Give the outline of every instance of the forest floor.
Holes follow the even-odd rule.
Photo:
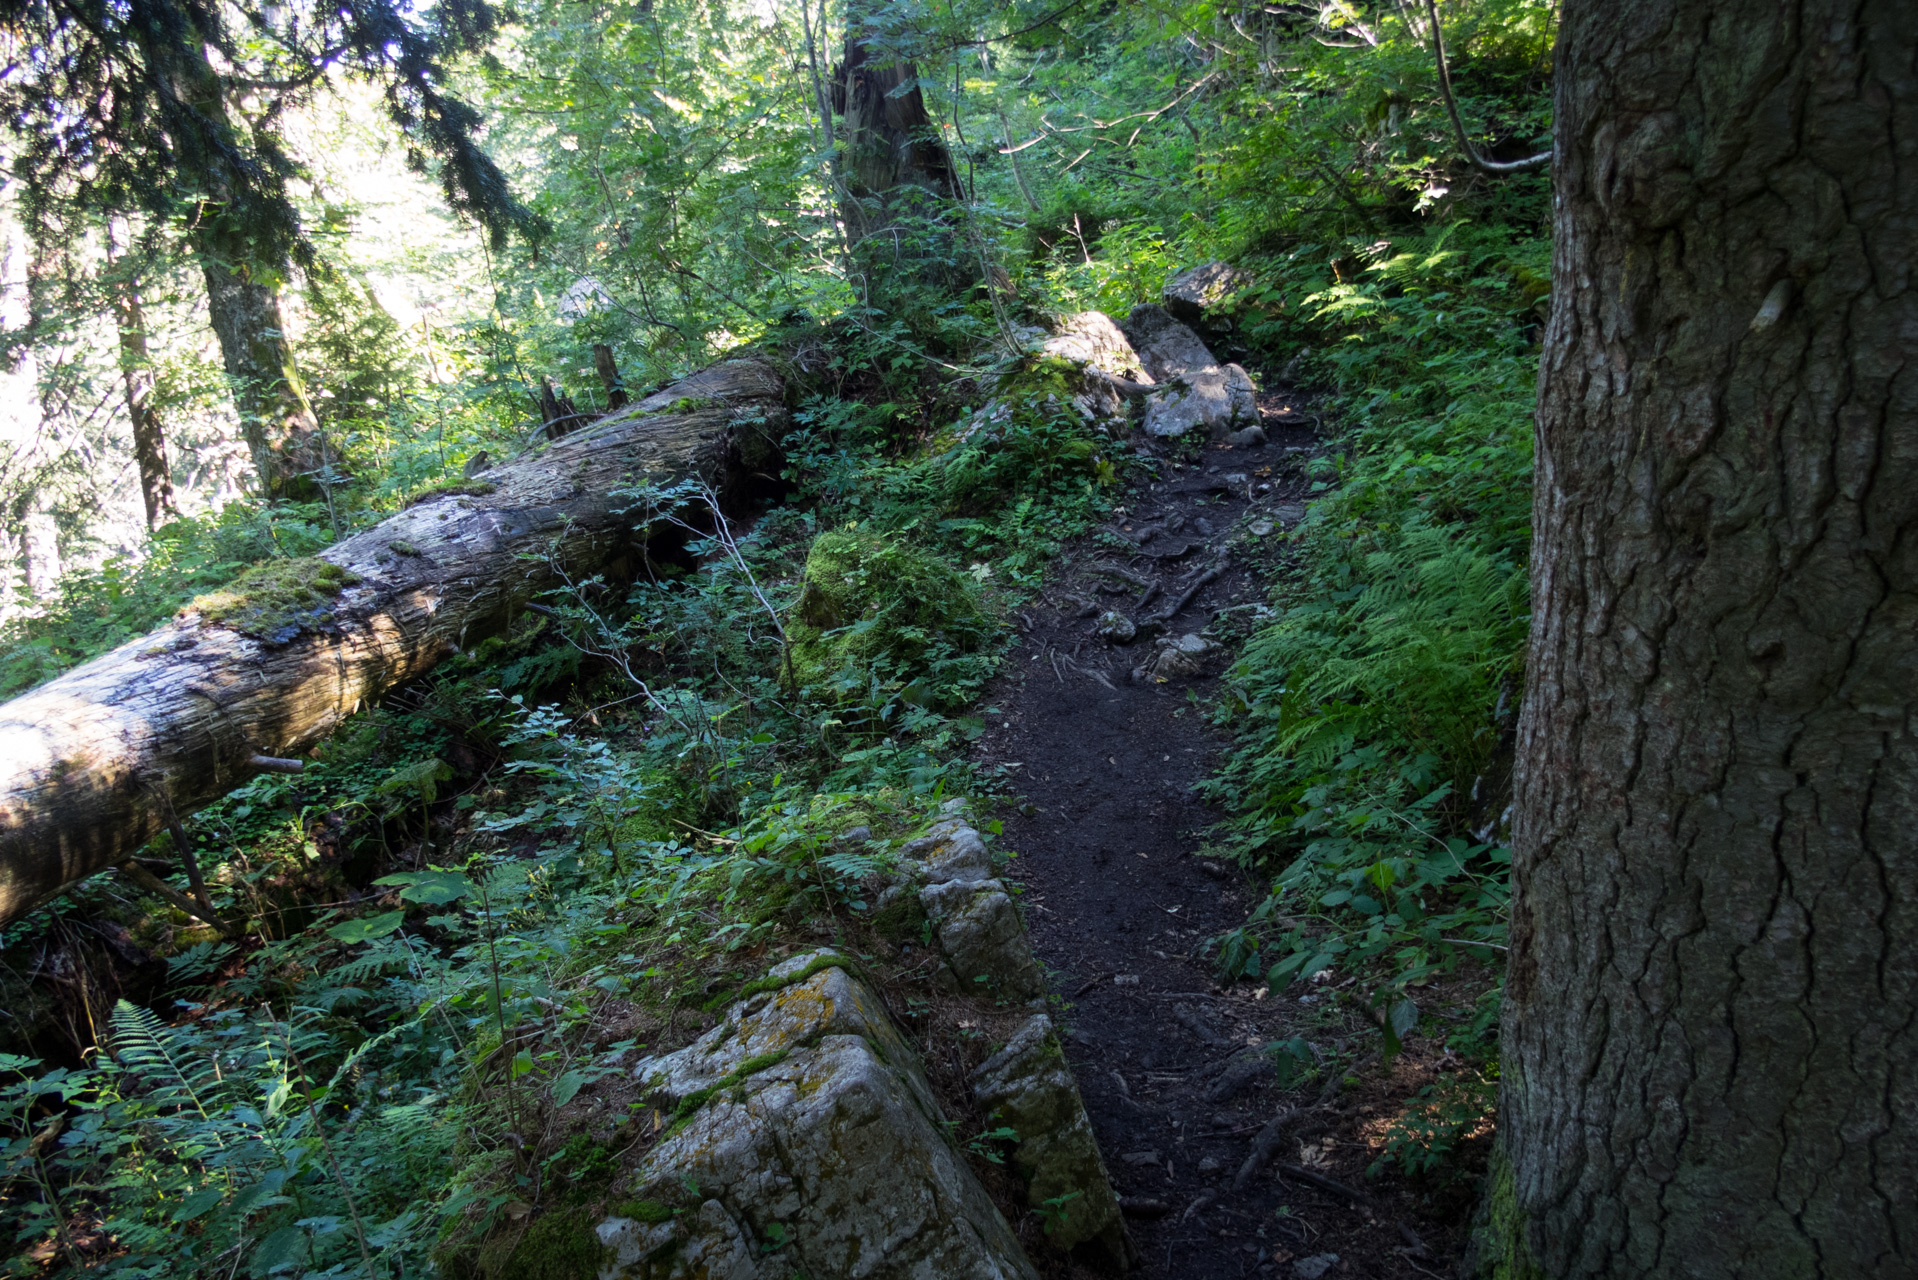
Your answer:
[[[1110,522],[1062,553],[1044,590],[1020,618],[1026,629],[986,703],[989,726],[976,759],[1022,801],[1004,827],[1036,950],[1054,976],[1068,1052],[1141,1256],[1139,1275],[1157,1280],[1449,1274],[1463,1246],[1472,1209],[1471,1181],[1417,1182],[1392,1169],[1368,1179],[1385,1123],[1450,1066],[1442,1045],[1411,1036],[1398,1057],[1381,1063],[1381,1035],[1355,1002],[1350,980],[1267,991],[1247,982],[1222,989],[1205,941],[1240,925],[1262,892],[1240,869],[1199,855],[1207,828],[1225,816],[1194,792],[1229,744],[1206,714],[1238,642],[1252,627],[1307,495],[1304,461],[1320,447],[1311,416],[1290,411],[1292,392],[1261,396],[1268,443],[1160,459],[1157,478],[1136,486]],[[1143,619],[1141,583],[1162,583],[1158,601],[1175,600],[1212,565],[1225,566],[1168,624],[1168,637],[1206,631],[1223,642],[1184,669],[1148,670],[1155,642],[1112,643],[1096,634],[1109,608]],[[1293,1089],[1281,1089],[1267,1046],[1304,1036],[1321,1065]],[[1258,1145],[1269,1157],[1253,1174],[1239,1172]]]

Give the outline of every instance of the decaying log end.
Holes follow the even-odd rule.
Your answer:
[[[154,633],[122,646],[0,706],[0,924],[125,859],[165,827],[164,804],[183,817],[263,772],[298,773],[302,754],[364,705],[508,623],[541,593],[643,550],[654,529],[618,493],[645,483],[699,479],[724,500],[736,501],[754,473],[771,471],[785,424],[784,383],[758,359],[735,359],[705,369],[606,418],[422,498],[387,520],[324,551],[316,560],[251,572],[224,593],[210,593]]]

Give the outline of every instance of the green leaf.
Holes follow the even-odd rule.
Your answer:
[[[328,935],[343,943],[354,944],[378,938],[394,932],[403,926],[405,918],[404,909],[371,917],[348,921],[325,930]]]
[[[213,1185],[202,1189],[189,1196],[173,1214],[172,1219],[176,1224],[188,1222],[202,1215],[220,1203],[224,1196],[224,1188],[218,1185]]]
[[[553,1101],[556,1106],[563,1107],[577,1094],[580,1088],[588,1082],[589,1078],[585,1073],[569,1070],[561,1075],[554,1083],[552,1089]]]
[[[405,901],[431,905],[442,905],[459,900],[474,892],[474,886],[468,877],[458,871],[430,870],[425,872],[399,873],[379,878],[374,884],[403,886],[400,897]]]

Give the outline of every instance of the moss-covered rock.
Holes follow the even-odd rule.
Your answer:
[[[986,673],[986,663],[976,657],[995,628],[975,579],[897,538],[858,529],[821,533],[809,553],[796,620],[788,630],[795,672],[802,683],[817,684],[843,677],[863,685],[867,673],[906,684],[911,698],[926,705],[957,704]]]
[[[198,614],[205,623],[227,627],[273,644],[285,644],[304,631],[323,630],[332,623],[337,594],[360,581],[359,575],[315,556],[266,561],[247,570],[225,588],[195,598],[181,614]]]

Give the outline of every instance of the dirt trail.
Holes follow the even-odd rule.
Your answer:
[[[1013,850],[1034,943],[1066,1002],[1067,1049],[1142,1256],[1140,1276],[1172,1280],[1259,1276],[1414,1276],[1447,1270],[1459,1236],[1459,1206],[1363,1178],[1369,1153],[1355,1140],[1389,1079],[1327,1094],[1315,1083],[1303,1094],[1279,1090],[1273,1068],[1247,1049],[1304,1034],[1326,1051],[1374,1046],[1357,1016],[1325,989],[1257,996],[1246,984],[1222,991],[1201,944],[1242,922],[1258,888],[1234,870],[1191,856],[1220,814],[1192,793],[1227,744],[1202,713],[1234,651],[1230,644],[1201,658],[1199,673],[1139,678],[1134,670],[1153,653],[1149,639],[1116,646],[1092,634],[1101,618],[1087,603],[1143,617],[1175,599],[1234,540],[1228,567],[1170,621],[1168,635],[1201,631],[1220,611],[1263,603],[1266,588],[1254,561],[1276,553],[1275,539],[1303,513],[1302,455],[1318,443],[1297,415],[1277,415],[1281,396],[1262,396],[1270,442],[1258,448],[1210,447],[1195,465],[1162,464],[1160,478],[1133,491],[1122,513],[1062,557],[1046,591],[1023,616],[1028,628],[988,706],[996,709],[978,750],[982,765],[1003,767],[1025,806],[1008,818],[1002,847]],[[1266,1123],[1289,1106],[1299,1111],[1275,1136],[1266,1168],[1233,1186]],[[1149,609],[1135,607],[1144,589],[1104,570],[1116,569],[1162,587]],[[1252,613],[1238,609],[1221,628],[1243,636]],[[1172,559],[1152,556],[1175,538],[1195,544]],[[1314,1174],[1361,1193],[1361,1201],[1309,1180]],[[1109,534],[1130,541],[1156,528],[1135,555]],[[1288,1178],[1274,1175],[1281,1165],[1306,1169]]]

